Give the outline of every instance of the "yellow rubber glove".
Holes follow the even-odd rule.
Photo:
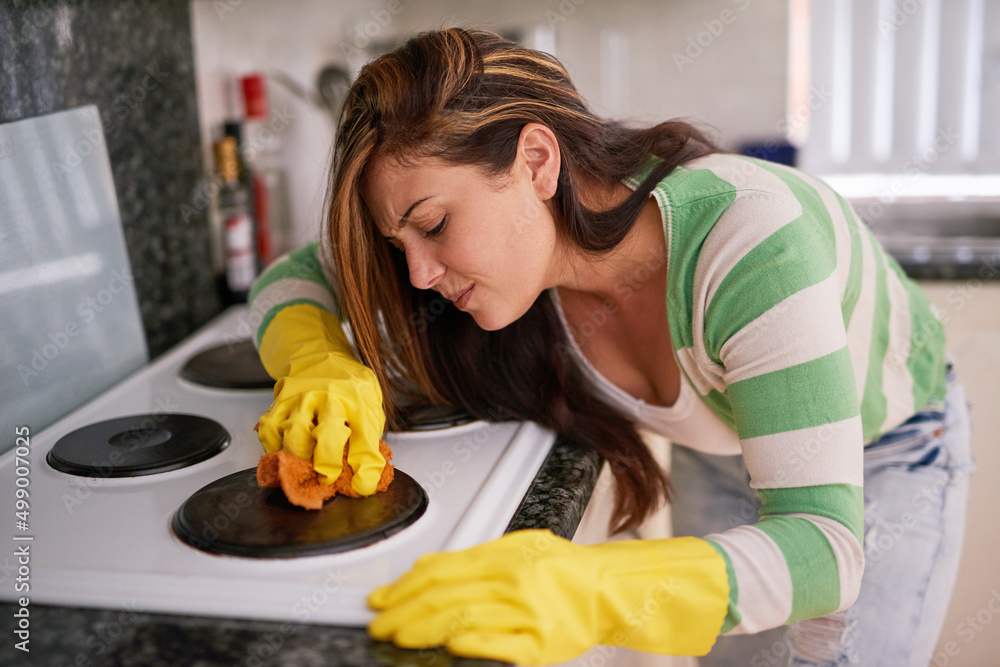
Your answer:
[[[274,401],[268,411],[259,419],[258,437],[268,454],[281,449],[311,462],[325,483],[331,484],[341,475],[344,448],[350,438],[348,461],[353,470],[352,487],[360,495],[371,495],[375,491],[386,462],[379,452],[379,442],[385,423],[381,389],[374,372],[356,358],[336,317],[318,307],[306,304],[298,304],[281,309],[269,324],[262,338],[259,352],[264,367],[277,381],[274,388]]]
[[[725,560],[705,541],[694,537],[617,542],[587,546],[576,545],[543,529],[512,532],[494,541],[459,552],[431,554],[421,557],[410,571],[393,584],[376,589],[368,598],[369,606],[382,612],[367,627],[372,637],[411,649],[444,645],[454,654],[534,665],[547,665],[572,659],[597,644],[620,646],[658,654],[704,655],[711,649],[728,612],[729,585]]]

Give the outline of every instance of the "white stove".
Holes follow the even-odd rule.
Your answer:
[[[216,389],[182,379],[180,369],[200,351],[224,344],[230,345],[250,334],[244,306],[229,309],[176,348],[45,430],[30,434],[26,464],[23,445],[0,456],[0,474],[6,502],[13,503],[15,489],[27,479],[27,529],[9,528],[15,548],[28,547],[30,592],[6,585],[0,589],[0,599],[14,600],[26,595],[33,603],[266,619],[359,626],[372,618],[364,599],[374,587],[396,580],[422,553],[465,548],[501,536],[554,442],[554,434],[532,423],[475,421],[442,429],[386,434],[396,468],[417,481],[428,497],[427,509],[412,524],[368,546],[338,553],[276,558],[215,555],[188,545],[173,532],[172,521],[179,508],[199,489],[233,473],[255,468],[263,450],[252,427],[272,401],[270,389]],[[147,414],[151,425],[165,416],[183,413],[206,417],[222,425],[229,435],[229,445],[205,459],[178,469],[132,477],[82,476],[55,470],[45,457],[62,437],[90,424],[130,415]],[[213,519],[222,528],[239,507],[223,508]]]

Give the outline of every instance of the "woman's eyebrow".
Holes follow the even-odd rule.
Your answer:
[[[425,201],[431,197],[424,197],[411,205],[402,216],[398,222],[396,228],[397,230],[401,229],[405,226],[408,221],[411,214],[415,208]]]

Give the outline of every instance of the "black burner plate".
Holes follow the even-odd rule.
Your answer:
[[[400,427],[391,430],[397,432],[420,431],[429,431],[450,428],[475,421],[475,417],[465,411],[455,407],[435,405],[411,405],[405,404],[400,407]]]
[[[59,439],[45,457],[48,463],[54,469],[71,474],[88,477],[126,477],[148,475],[179,469],[207,459],[225,449],[230,441],[230,434],[221,424],[205,417],[186,414],[169,414],[158,413],[135,415],[94,423],[71,432]]]
[[[259,358],[258,353],[251,340],[243,340],[236,343],[217,346],[204,351],[191,358],[181,370],[181,376],[191,382],[212,387],[230,389],[271,389],[275,382],[267,373]]]
[[[390,536],[415,522],[425,512],[428,501],[426,493],[412,477],[397,469],[387,490],[368,497],[354,498],[339,495],[328,501],[318,510],[308,510],[289,504],[281,488],[260,488],[256,481],[256,469],[252,468],[226,476],[205,486],[185,501],[174,516],[172,527],[177,536],[191,546],[213,554],[259,558],[282,558],[337,553],[366,546]]]

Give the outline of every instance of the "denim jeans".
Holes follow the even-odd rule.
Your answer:
[[[946,614],[956,574],[964,531],[969,479],[973,467],[969,411],[963,387],[949,363],[945,404],[931,406],[864,447],[864,547],[866,564],[858,600],[847,610],[822,618],[807,620],[753,635],[720,637],[711,654],[700,659],[701,667],[749,667],[861,665],[865,667],[925,667],[930,660]],[[675,491],[672,503],[673,534],[701,536],[757,521],[760,501],[740,456],[711,456],[677,445],[673,446],[671,478]]]

